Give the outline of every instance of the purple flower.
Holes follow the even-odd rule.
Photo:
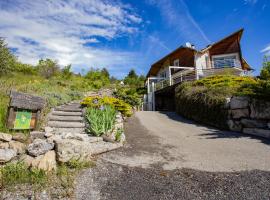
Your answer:
[[[94,104],[98,104],[98,99],[94,99],[93,102]]]
[[[104,105],[100,106],[100,110],[102,111],[106,108],[103,106]]]

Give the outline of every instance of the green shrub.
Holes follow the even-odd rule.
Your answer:
[[[104,105],[106,106],[101,106],[101,108],[95,108],[91,107],[87,108],[86,115],[86,119],[89,124],[89,128],[87,129],[89,133],[94,135],[96,136],[100,136],[106,133],[112,129],[114,125],[116,116],[116,112],[114,108],[108,105]]]
[[[112,97],[101,97],[95,96],[97,97],[88,97],[84,98],[82,102],[80,103],[84,106],[95,108],[99,108],[104,105],[109,105],[113,107],[116,110],[120,112],[125,116],[129,116],[128,117],[132,115],[132,107],[128,104],[126,103],[122,100]]]
[[[142,101],[142,95],[138,94],[136,89],[134,88],[120,88],[114,92],[113,95],[117,98],[122,100],[127,103],[133,107],[137,107],[141,105]]]

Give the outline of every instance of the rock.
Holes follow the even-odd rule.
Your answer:
[[[20,142],[16,141],[10,141],[9,144],[9,148],[14,150],[18,153],[16,154],[21,154],[25,153],[26,145]]]
[[[39,156],[35,159],[32,162],[32,167],[46,171],[49,171],[56,170],[57,166],[56,168],[56,156],[55,151],[50,151],[48,152],[44,155]]]
[[[248,108],[249,104],[249,100],[250,101],[248,97],[232,97],[230,101],[230,108],[233,109],[241,109]]]
[[[8,149],[9,147],[9,143],[7,142],[0,142],[0,149]]]
[[[26,155],[23,155],[20,159],[21,162],[24,162],[27,167],[31,167],[32,163],[34,159],[35,158],[28,155],[24,154]]]
[[[249,134],[262,137],[266,138],[270,138],[270,130],[255,128],[244,128],[243,131],[243,133]]]
[[[232,118],[236,119],[243,118],[248,118],[249,116],[249,109],[234,109],[236,110],[231,110]]]
[[[54,134],[51,132],[45,132],[45,137],[48,138],[52,137]]]
[[[32,168],[38,168],[38,166],[44,156],[45,155],[40,155],[36,157],[32,160],[31,165]]]
[[[124,129],[124,127],[123,123],[116,123],[114,126],[114,128],[115,130],[120,129]]]
[[[66,134],[62,134],[62,139],[73,139],[81,141],[85,141],[85,142],[89,141],[89,136],[87,134],[73,133],[64,133]]]
[[[99,142],[97,143],[93,143],[92,142],[90,151],[91,155],[96,155],[110,151],[117,149],[123,146],[122,145],[121,143],[117,143],[103,142]]]
[[[266,121],[251,119],[241,119],[241,123],[244,127],[249,128],[267,128],[267,123]]]
[[[36,131],[32,131],[31,133],[30,131],[30,136],[32,141],[36,139],[45,139],[45,132]]]
[[[25,134],[21,133],[16,133],[16,134],[12,136],[12,139],[19,142],[23,142],[22,143],[26,141],[27,140],[27,136]]]
[[[54,148],[54,144],[49,142],[45,140],[39,139],[37,139],[32,142],[34,143],[32,143],[28,146],[27,150],[29,154],[29,155],[37,157],[35,156],[38,156],[44,154],[49,151],[53,149]]]
[[[51,135],[54,131],[55,130],[51,127],[48,126],[44,128],[45,130],[46,135],[47,133],[51,133]]]
[[[240,122],[241,121],[232,120],[228,120],[227,122],[228,126],[231,131],[241,132],[242,130],[242,126]]]
[[[12,135],[11,134],[1,133],[0,134],[0,141],[8,142],[12,140]]]
[[[64,163],[69,161],[73,159],[80,160],[88,160],[91,156],[91,147],[90,143],[72,139],[63,139],[61,140],[57,140],[55,141],[56,147],[57,160],[60,162]]]
[[[125,132],[123,132],[120,137],[120,141],[119,142],[123,144],[124,143],[126,142],[126,137],[124,133]]]
[[[0,149],[0,163],[5,163],[9,161],[16,156],[16,151],[12,149]]]
[[[268,102],[261,100],[253,100],[250,107],[251,109],[251,118],[260,119],[268,119],[269,121],[270,117],[270,102]]]

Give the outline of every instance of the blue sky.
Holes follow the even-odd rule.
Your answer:
[[[0,0],[0,36],[5,38],[12,49],[22,62],[36,64],[38,59],[47,57],[58,60],[61,65],[73,64],[73,70],[77,72],[86,71],[92,67],[97,68],[107,67],[111,74],[121,78],[133,67],[140,74],[146,74],[151,64],[186,42],[191,42],[199,49],[204,47],[210,43],[216,41],[241,28],[245,29],[241,42],[243,55],[251,66],[256,70],[255,74],[259,74],[263,56],[270,53],[270,0],[138,0],[118,0],[114,1],[104,0],[38,0],[34,1],[22,0]]]

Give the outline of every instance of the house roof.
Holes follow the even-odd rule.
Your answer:
[[[195,49],[183,46],[181,46],[179,47],[173,51],[169,53],[169,54],[165,56],[161,59],[155,63],[151,65],[151,67],[147,75],[147,77],[148,77],[155,72],[159,70],[161,64],[166,61],[169,57],[178,52],[183,51],[191,51],[196,52],[196,50]]]
[[[209,50],[214,47],[215,47],[221,43],[232,38],[235,38],[240,42],[244,29],[243,28],[239,30],[220,40],[216,42],[211,44],[204,48],[200,50],[198,50],[191,48],[183,46],[178,47],[178,48],[171,52],[167,55],[162,58],[155,63],[151,65],[151,67],[147,75],[147,77],[149,77],[153,74],[157,73],[160,68],[165,61],[171,56],[176,53],[180,51],[187,51],[200,52],[202,53]],[[243,57],[242,60],[243,68],[248,70],[252,70],[252,69]]]

